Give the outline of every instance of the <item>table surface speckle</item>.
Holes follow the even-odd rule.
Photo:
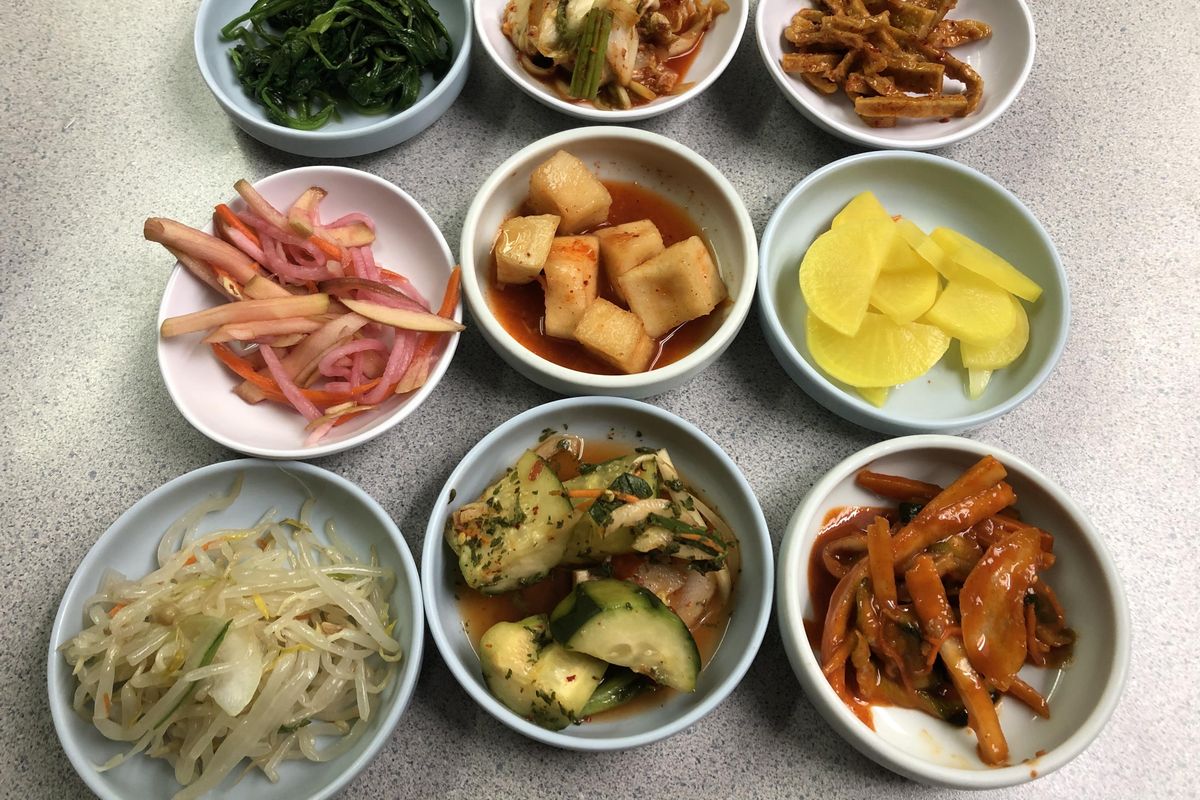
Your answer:
[[[186,471],[235,456],[192,429],[176,411],[157,372],[154,320],[171,261],[141,238],[141,220],[156,214],[196,223],[239,176],[254,179],[311,161],[269,149],[238,131],[209,96],[192,57],[193,3],[53,1],[0,7],[0,154],[0,363],[13,364],[13,379],[0,383],[0,506],[9,528],[0,549],[5,611],[0,628],[0,796],[62,798],[88,795],[57,743],[46,704],[45,662],[51,621],[72,572],[103,530],[139,497]],[[1200,202],[1200,89],[1197,16],[1190,2],[1167,0],[1134,15],[1114,0],[1034,4],[1039,50],[1030,80],[1012,108],[988,130],[940,154],[981,170],[1012,190],[1043,222],[1063,257],[1072,289],[1072,330],[1062,361],[1046,385],[1020,408],[967,435],[1018,453],[1058,481],[1096,522],[1124,580],[1134,625],[1133,655],[1126,691],[1110,723],[1086,752],[1052,776],[998,794],[1007,797],[1195,797],[1191,762],[1200,750],[1200,659],[1183,622],[1193,618],[1200,539],[1182,501],[1195,502],[1200,438],[1193,401],[1200,392],[1200,316],[1183,300],[1197,285]],[[728,700],[700,723],[667,741],[621,754],[585,755],[546,748],[514,734],[478,708],[456,683],[429,640],[414,703],[383,751],[345,790],[343,797],[456,797],[567,794],[620,797],[949,797],[895,776],[852,751],[820,718],[797,686],[773,623],[752,668]],[[768,352],[755,311],[728,352],[697,380],[651,400],[697,424],[738,461],[760,499],[777,549],[787,519],[807,489],[835,462],[882,437],[831,416],[793,384]],[[469,330],[439,390],[404,423],[367,445],[315,462],[360,484],[391,513],[417,555],[433,499],[454,465],[477,440],[505,419],[556,396],[502,367],[477,332]],[[788,189],[815,168],[859,150],[815,129],[787,104],[760,62],[750,26],[728,71],[700,98],[675,113],[637,125],[670,136],[710,159],[742,194],[759,233]],[[500,162],[527,143],[575,124],[517,92],[476,47],[468,85],[450,111],[423,134],[388,151],[343,162],[396,182],[422,203],[456,250],[464,214],[475,189]],[[47,341],[38,332],[54,319],[76,327]]]

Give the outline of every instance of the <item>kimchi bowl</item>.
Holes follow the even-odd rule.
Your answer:
[[[850,745],[885,768],[921,783],[963,789],[991,789],[1023,783],[1053,772],[1081,753],[1097,737],[1118,703],[1127,672],[1130,649],[1129,615],[1119,577],[1098,531],[1082,511],[1054,482],[1021,458],[984,443],[940,434],[897,438],[864,449],[835,466],[812,489],[797,508],[785,531],[778,563],[778,617],[785,650],[806,695],[827,722]],[[863,489],[855,479],[862,469],[945,486],[989,454],[1005,467],[1022,522],[1053,535],[1053,565],[1043,573],[1057,595],[1066,620],[1075,633],[1073,657],[1062,667],[1035,667],[1026,662],[1017,675],[1045,698],[1050,716],[1044,719],[1013,697],[1003,696],[995,707],[1007,746],[1006,763],[989,767],[980,757],[973,732],[920,711],[875,703],[870,705],[866,723],[840,698],[822,668],[819,640],[812,644],[804,625],[825,624],[825,617],[817,621],[812,586],[820,558],[814,559],[814,544],[834,509],[882,505],[878,495]]]
[[[651,99],[637,98],[631,108],[603,108],[586,101],[574,100],[556,88],[552,75],[534,74],[523,62],[521,55],[503,29],[510,0],[480,0],[474,4],[474,22],[483,48],[502,73],[518,88],[537,101],[564,114],[589,121],[620,124],[650,118],[673,110],[700,94],[719,78],[732,59],[747,24],[749,8],[748,0],[715,0],[729,7],[727,11],[715,15],[710,26],[695,47],[681,59],[688,65],[670,94],[662,94]]]
[[[582,397],[546,403],[510,419],[474,446],[450,475],[436,501],[425,535],[421,571],[426,615],[435,644],[457,681],[483,711],[520,735],[560,748],[593,752],[622,750],[654,743],[698,723],[733,691],[748,669],[762,641],[770,611],[772,594],[772,550],[765,519],[749,484],[731,458],[699,429],[677,416],[651,405],[622,398]],[[548,437],[547,428],[583,437],[586,449],[618,446],[632,453],[636,447],[668,449],[682,481],[725,520],[735,535],[740,567],[731,560],[732,592],[726,602],[728,621],[711,648],[691,692],[663,688],[633,700],[632,704],[593,716],[590,711],[555,730],[533,722],[534,716],[516,712],[493,692],[494,682],[485,675],[474,638],[482,630],[471,611],[475,592],[464,585],[461,563],[448,540],[447,524],[460,509],[474,500],[526,451],[539,446],[539,437]],[[535,613],[526,606],[514,604],[522,614]],[[523,680],[510,671],[508,678]]]

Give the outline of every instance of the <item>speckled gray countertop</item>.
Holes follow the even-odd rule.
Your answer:
[[[0,797],[61,798],[87,795],[56,741],[46,703],[45,660],[52,617],[74,568],[104,529],[143,494],[188,470],[235,456],[194,431],[172,406],[156,366],[154,318],[171,263],[139,235],[146,215],[194,221],[240,177],[255,179],[308,161],[266,148],[236,130],[209,95],[194,64],[191,35],[196,2],[48,0],[0,6],[0,360],[10,372],[0,384],[0,576]],[[1200,657],[1194,644],[1200,540],[1196,517],[1199,393],[1200,156],[1199,19],[1192,3],[1174,0],[1134,7],[1115,0],[1072,3],[1035,2],[1039,49],[1031,78],[1013,107],[992,128],[941,154],[982,170],[1013,191],[1041,219],[1059,248],[1071,280],[1073,323],[1065,355],[1049,382],[1022,407],[969,435],[1018,453],[1056,479],[1097,522],[1124,578],[1135,630],[1129,683],[1114,717],[1089,750],[1060,771],[1003,797],[1196,797],[1193,763],[1200,750]],[[516,797],[546,795],[637,797],[938,797],[951,795],[902,780],[855,753],[822,721],[800,691],[773,625],[747,677],[723,705],[691,729],[656,745],[623,754],[583,755],[538,746],[500,725],[467,698],[429,641],[416,698],[384,751],[345,791],[344,797]],[[794,385],[768,353],[754,313],[729,351],[696,381],[652,400],[700,426],[740,463],[761,502],[776,542],[803,492],[839,459],[882,438],[826,413]],[[416,554],[435,494],[463,453],[496,424],[555,396],[502,367],[477,333],[468,331],[440,388],[407,422],[365,446],[316,462],[360,484],[395,517]],[[739,188],[760,233],[775,205],[807,172],[857,150],[816,130],[786,103],[759,61],[750,26],[730,69],[705,95],[677,112],[639,126],[673,137],[710,159]],[[472,192],[503,159],[531,141],[574,124],[512,88],[476,48],[469,84],[449,113],[419,137],[386,152],[346,162],[394,181],[423,203],[454,249]]]

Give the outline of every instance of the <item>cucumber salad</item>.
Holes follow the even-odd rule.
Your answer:
[[[733,586],[739,567],[737,539],[727,523],[683,482],[667,450],[643,447],[603,460],[590,460],[596,452],[613,451],[611,441],[594,442],[548,429],[534,448],[527,451],[475,500],[450,513],[444,536],[456,556],[464,585],[461,599],[467,631],[473,637],[489,690],[512,711],[542,727],[556,731],[664,688],[692,693],[704,664],[711,658],[728,624]]]

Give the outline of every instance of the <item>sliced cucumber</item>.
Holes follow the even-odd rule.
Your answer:
[[[646,691],[654,687],[654,682],[646,676],[634,672],[626,668],[617,668],[610,671],[583,708],[582,716],[586,717],[616,708],[632,700]]]
[[[232,620],[223,620],[206,615],[196,615],[185,618],[180,624],[181,631],[191,640],[188,654],[180,673],[185,674],[191,670],[210,665],[214,658],[231,625]],[[152,726],[154,730],[166,723],[191,697],[197,688],[197,682],[192,682],[170,709]]]
[[[582,582],[555,608],[550,617],[550,631],[556,640],[570,650],[584,653],[652,678],[655,682],[686,692],[694,691],[700,668],[700,657],[694,638],[680,618],[651,592],[631,582],[611,579]]]
[[[613,510],[625,504],[625,500],[600,498],[590,503],[575,525],[563,559],[564,563],[573,564],[594,562],[608,556],[634,552],[633,543],[640,530],[638,525],[619,527],[605,534],[605,530],[610,522]],[[649,458],[633,463],[642,455],[636,454],[604,462],[565,483],[566,489],[607,489],[623,495],[630,495],[645,499],[657,496],[659,477],[655,459]]]
[[[582,719],[585,707],[601,682],[608,666],[605,662],[582,653],[570,651],[552,640],[547,631],[547,617],[543,614],[532,616],[515,623],[501,622],[490,628],[481,638],[479,651],[484,678],[493,694],[510,709],[544,728],[559,730]]]
[[[561,561],[570,539],[575,512],[557,476],[545,461],[531,451],[527,451],[515,466],[484,492],[480,499],[459,509],[446,521],[445,538],[457,556],[461,572],[469,585],[486,593],[506,592],[540,580]]]

